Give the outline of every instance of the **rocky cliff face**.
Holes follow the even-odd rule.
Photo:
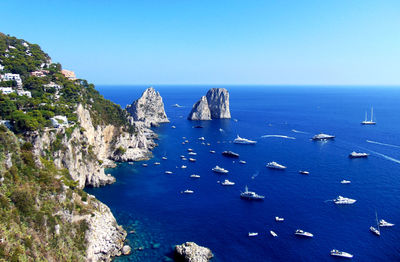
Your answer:
[[[207,92],[206,96],[203,96],[199,101],[195,103],[188,117],[189,120],[206,120],[226,118],[231,118],[229,106],[229,92],[224,88],[212,88]]]
[[[149,86],[144,92],[140,98],[132,103],[131,105],[127,106],[126,110],[130,113],[135,121],[140,121],[144,122],[147,127],[156,126],[160,123],[165,123],[169,121],[165,112],[162,98],[159,93],[153,88]]]
[[[178,261],[193,262],[208,262],[213,256],[211,250],[205,247],[200,246],[193,242],[187,242],[181,245],[177,245],[175,248],[175,255]]]

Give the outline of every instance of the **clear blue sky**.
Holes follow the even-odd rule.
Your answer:
[[[96,84],[270,84],[379,85],[400,85],[400,1],[370,0],[250,0],[210,0],[154,1],[90,0],[86,1],[0,0],[1,16],[0,31],[40,45],[55,61],[76,72],[78,77],[85,78]]]

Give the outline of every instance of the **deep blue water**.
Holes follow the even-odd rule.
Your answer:
[[[111,207],[118,221],[129,231],[134,229],[136,233],[127,235],[132,248],[144,247],[144,251],[135,251],[131,256],[116,259],[116,261],[161,261],[170,256],[173,245],[191,241],[209,247],[215,255],[215,261],[335,261],[328,253],[334,248],[355,254],[354,261],[400,261],[400,89],[393,88],[351,87],[227,87],[230,92],[230,105],[232,120],[201,121],[202,129],[191,128],[199,123],[186,120],[191,107],[210,87],[204,86],[156,87],[163,97],[167,114],[172,122],[154,129],[159,135],[158,146],[154,151],[154,158],[148,161],[149,167],[141,167],[142,162],[135,162],[133,166],[126,163],[108,171],[117,178],[117,183],[105,187],[86,190]],[[145,87],[104,87],[97,87],[103,95],[124,107],[140,96]],[[374,236],[368,228],[375,223],[375,210],[379,217],[396,224],[394,228],[383,228],[380,237]],[[252,202],[241,200],[239,195],[246,185],[257,193],[267,196],[264,202]],[[356,204],[349,206],[337,206],[327,201],[339,195],[357,199]],[[373,105],[377,126],[361,126],[365,111],[369,110]],[[324,143],[310,141],[310,137],[321,132],[337,135],[335,140]],[[259,141],[255,146],[238,145],[230,143],[237,135]],[[240,154],[240,158],[248,162],[244,165],[222,156],[223,150],[231,150]],[[287,170],[282,172],[268,169],[264,166],[272,160],[288,166]],[[314,239],[300,239],[294,236],[294,231],[299,228],[314,233]],[[195,163],[180,160],[180,155],[186,155],[189,147],[198,153]],[[368,159],[349,159],[348,155],[352,150],[372,153]],[[219,175],[210,171],[217,164],[231,171],[227,175]],[[235,183],[233,187],[224,187],[216,182],[227,178]],[[272,138],[262,138],[263,135],[285,135],[296,139]],[[180,194],[185,188],[196,191],[193,195]],[[259,232],[259,236],[250,239],[247,235],[249,231]],[[284,223],[275,223],[274,216],[285,217]],[[302,168],[311,172],[308,176],[297,174]],[[203,136],[211,146],[203,145],[198,138]],[[350,185],[339,184],[342,179],[352,180]],[[274,238],[268,234],[269,230],[274,230],[279,236]],[[196,180],[189,177],[194,172],[202,177]],[[186,137],[191,142],[182,146],[182,137]],[[180,108],[172,107],[175,102],[185,107]],[[366,139],[388,145],[368,143]],[[173,175],[163,174],[167,170],[174,171]],[[188,165],[187,169],[176,168],[183,164]],[[153,165],[155,161],[162,162],[158,167]],[[210,154],[208,150],[215,150],[217,154]],[[152,248],[152,244],[159,244],[159,248]],[[166,155],[169,160],[160,160]],[[304,133],[293,132],[293,128]]]

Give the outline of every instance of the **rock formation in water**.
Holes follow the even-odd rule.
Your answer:
[[[132,104],[127,106],[126,110],[130,113],[134,120],[135,121],[143,121],[147,127],[156,126],[160,123],[165,123],[169,122],[169,121],[165,112],[162,98],[159,93],[152,87],[150,87],[145,90],[140,98],[132,103]]]
[[[193,262],[208,262],[213,256],[211,250],[205,247],[200,246],[193,242],[187,242],[183,244],[175,246],[175,255],[178,261]]]
[[[212,88],[207,92],[206,96],[203,96],[199,101],[195,103],[188,117],[189,120],[207,120],[216,119],[231,118],[229,106],[229,92],[224,88]]]

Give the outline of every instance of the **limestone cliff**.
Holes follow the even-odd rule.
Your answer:
[[[147,127],[156,126],[160,123],[165,123],[169,122],[169,121],[165,112],[164,106],[162,98],[159,93],[152,87],[150,87],[145,90],[140,98],[132,103],[131,105],[127,106],[126,110],[130,113],[135,121],[140,121],[144,122]]]
[[[212,88],[207,92],[206,96],[203,96],[199,101],[195,103],[188,117],[189,120],[205,120],[218,119],[231,118],[229,106],[229,92],[224,88]]]
[[[213,256],[211,250],[205,247],[200,246],[193,242],[187,242],[181,245],[177,245],[175,248],[175,255],[177,259],[177,261],[194,262],[208,262]]]

